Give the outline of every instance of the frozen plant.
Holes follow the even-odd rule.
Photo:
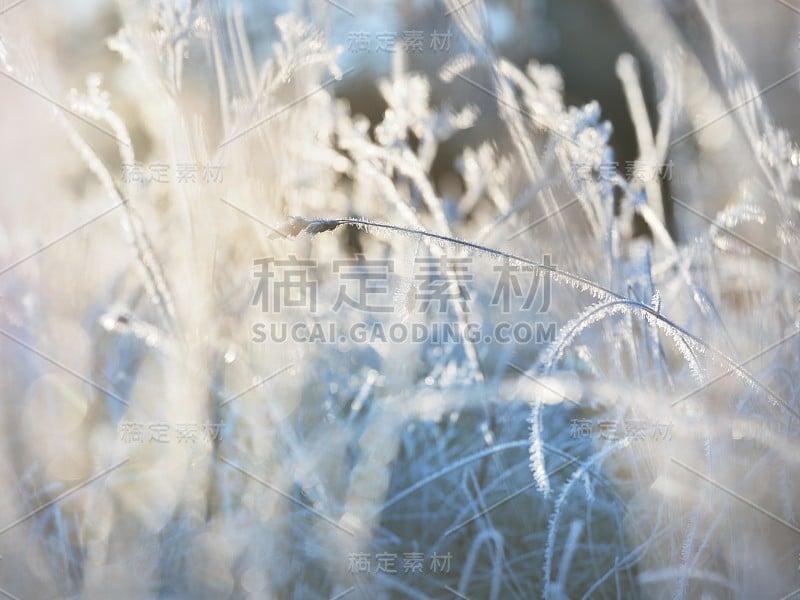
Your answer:
[[[665,30],[648,36],[642,9],[622,0],[611,2],[642,44],[657,80],[657,109],[648,112],[638,59],[620,55],[615,72],[636,132],[637,159],[627,174],[617,164],[612,129],[597,101],[571,107],[559,69],[534,61],[520,67],[492,44],[487,3],[445,0],[440,8],[457,29],[457,48],[434,76],[414,70],[412,53],[395,48],[390,73],[373,84],[384,109],[375,121],[353,110],[340,86],[361,84],[328,34],[336,3],[264,18],[255,2],[118,1],[91,64],[61,64],[52,52],[60,32],[36,21],[37,7],[0,11],[0,59],[7,130],[27,133],[20,147],[4,138],[1,159],[11,166],[0,221],[0,334],[4,484],[0,498],[0,592],[10,597],[239,598],[445,597],[484,598],[784,597],[797,585],[798,411],[798,148],[770,116],[755,81],[709,0],[696,0],[716,63],[685,46],[674,52],[668,3],[646,2]],[[273,293],[277,266],[289,267],[303,285],[301,297]],[[389,301],[367,310],[349,295],[348,281],[384,294]],[[719,125],[730,135],[723,150],[689,138]],[[708,123],[694,123],[700,96],[720,112]],[[497,124],[486,139],[468,136],[483,118]],[[722,191],[720,153],[737,158]],[[450,331],[452,337],[391,337],[409,331]],[[673,162],[687,175],[667,182],[662,169]],[[537,333],[526,339],[502,339],[502,331]]]

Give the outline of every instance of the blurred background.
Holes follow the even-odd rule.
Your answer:
[[[618,56],[628,52],[639,58],[646,102],[653,122],[657,123],[655,98],[659,97],[658,64],[669,57],[652,51],[666,41],[679,55],[695,54],[706,71],[695,90],[696,105],[709,113],[693,116],[701,121],[720,117],[701,96],[714,94],[719,81],[709,34],[692,0],[648,0],[635,6],[626,0],[497,0],[487,3],[488,25],[495,51],[523,68],[531,59],[558,67],[565,81],[565,103],[579,106],[596,99],[613,128],[612,144],[621,167],[638,156],[634,131],[615,67]],[[278,34],[273,20],[288,10],[309,17],[342,52],[339,62],[342,69],[356,68],[353,73],[335,86],[337,95],[348,100],[354,113],[365,114],[375,125],[387,107],[374,82],[390,73],[394,44],[412,47],[407,57],[409,69],[431,75],[433,103],[474,104],[485,110],[476,125],[442,144],[432,170],[434,182],[457,197],[461,184],[452,164],[463,148],[489,138],[497,142],[498,118],[492,109],[494,98],[460,79],[445,85],[435,75],[451,59],[469,48],[441,2],[386,0],[277,0],[242,2],[244,20],[256,63],[270,56]],[[118,102],[115,107],[126,119],[140,157],[147,159],[148,138],[136,123],[137,109],[120,105],[131,82],[114,53],[105,48],[104,40],[121,26],[116,3],[102,0],[48,4],[35,0],[7,1],[3,19],[8,26],[35,29],[37,38],[48,44],[34,60],[46,71],[43,79],[53,95],[81,85],[85,73],[95,71],[106,73],[105,85]],[[719,17],[764,92],[763,99],[778,123],[795,135],[800,127],[793,113],[800,87],[800,78],[792,75],[800,66],[800,10],[781,0],[730,0],[725,2]],[[208,87],[209,69],[195,56],[186,83],[186,96],[198,103],[198,111],[213,108],[216,97],[201,92]],[[0,81],[6,128],[29,105],[31,98],[10,80]],[[731,141],[732,129],[723,123],[710,134],[684,142],[722,148]],[[221,15],[230,10],[232,3],[221,0],[203,0]],[[4,160],[6,175],[13,177],[12,161]],[[666,208],[670,229],[675,232],[669,203]],[[651,49],[635,40],[654,38]],[[733,167],[735,162],[722,157],[721,163]],[[631,33],[646,32],[642,38]]]

